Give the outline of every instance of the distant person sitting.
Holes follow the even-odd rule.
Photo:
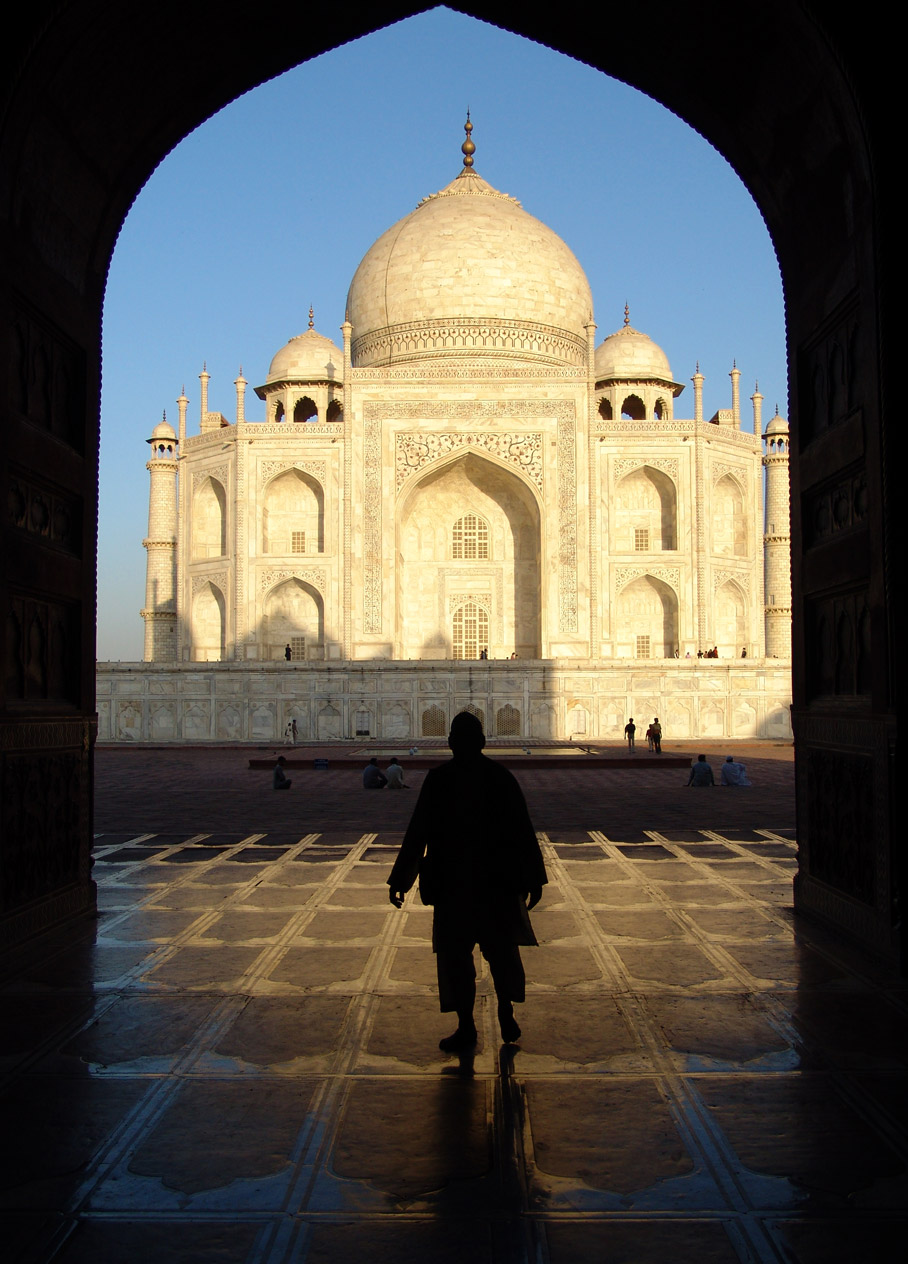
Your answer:
[[[286,761],[284,756],[279,756],[273,771],[273,790],[285,790],[290,788],[292,784],[291,780],[287,778],[285,770]]]
[[[739,762],[729,755],[721,769],[721,785],[726,786],[743,786],[747,787],[751,785],[746,773],[746,766]]]
[[[715,784],[713,771],[710,765],[706,760],[706,756],[701,754],[691,768],[689,777],[687,782],[687,786],[712,786]]]
[[[392,757],[386,769],[386,773],[387,789],[394,790],[402,788],[409,788],[404,781],[404,770],[396,757]]]
[[[374,756],[363,771],[362,781],[364,789],[382,789],[387,783],[387,779],[378,766],[378,760]]]

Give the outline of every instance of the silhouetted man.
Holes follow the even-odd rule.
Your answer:
[[[391,903],[398,907],[418,876],[422,903],[434,905],[433,937],[441,1012],[457,1012],[458,1028],[439,1043],[445,1051],[469,1050],[477,1042],[474,1019],[475,985],[474,947],[477,942],[490,967],[498,1004],[498,1018],[503,1041],[519,1040],[520,1029],[514,1017],[513,1003],[525,1000],[525,976],[518,945],[537,945],[527,912],[539,902],[547,879],[543,860],[520,787],[510,771],[481,754],[486,741],[478,718],[464,711],[453,718],[448,742],[454,758],[427,773],[397,859],[388,880]]]

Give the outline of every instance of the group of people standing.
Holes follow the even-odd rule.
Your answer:
[[[652,722],[648,727],[645,735],[649,751],[661,754],[662,728],[658,717],[654,717]],[[635,749],[636,724],[631,716],[625,727],[624,734],[630,750]]]

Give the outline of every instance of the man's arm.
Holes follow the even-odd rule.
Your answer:
[[[420,791],[410,823],[405,834],[395,863],[387,880],[390,889],[389,900],[397,908],[402,907],[403,899],[416,880],[425,850],[432,815],[433,785],[432,769],[427,774]]]

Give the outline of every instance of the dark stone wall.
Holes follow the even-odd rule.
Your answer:
[[[612,8],[567,25],[555,9],[532,14],[515,4],[469,5],[475,15],[550,45],[640,88],[681,115],[726,155],[756,198],[772,235],[784,279],[791,383],[795,709],[801,861],[796,902],[886,955],[902,951],[898,903],[901,857],[895,846],[892,769],[900,618],[895,589],[903,526],[893,507],[885,332],[895,314],[890,279],[894,241],[886,89],[898,81],[877,4],[841,14],[786,0],[677,4],[656,0],[647,6]],[[112,0],[35,1],[6,20],[7,72],[0,87],[0,469],[3,543],[0,553],[0,655],[4,693],[0,702],[0,910],[8,939],[92,907],[89,867],[100,316],[107,262],[125,212],[158,160],[205,116],[258,82],[368,29],[360,15],[326,17],[262,0],[235,22],[214,22],[203,0],[160,0],[137,31],[135,11]],[[416,11],[421,6],[385,4],[373,11],[384,24]],[[557,144],[549,144],[547,161],[557,162]]]

